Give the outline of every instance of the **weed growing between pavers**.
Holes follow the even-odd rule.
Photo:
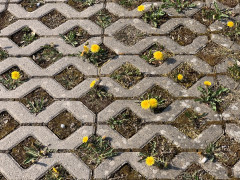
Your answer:
[[[46,91],[41,88],[37,88],[27,95],[20,99],[20,102],[26,106],[30,111],[32,113],[36,115],[42,111],[46,109],[46,107],[53,103],[54,100],[53,99]]]
[[[88,62],[93,64],[97,66],[98,67],[102,66],[105,63],[116,56],[117,56],[116,53],[115,53],[109,49],[104,45],[103,44],[99,45],[95,44],[91,45],[90,49],[88,46],[88,44],[87,42],[84,46],[83,51],[80,51],[78,56],[82,58],[83,58],[84,61],[88,61]]]
[[[227,70],[228,74],[236,81],[239,81],[240,79],[240,68],[239,64],[238,66],[239,62],[238,63],[236,59],[236,62],[234,64],[230,64],[230,65]]]
[[[173,56],[173,54],[166,49],[165,48],[165,47],[159,44],[153,44],[153,45],[141,54],[140,57],[142,58],[151,65],[153,65],[157,67],[164,63],[167,59]],[[161,52],[163,57],[160,59],[156,59],[158,58],[154,57],[154,53],[161,51],[159,52]]]
[[[131,25],[127,25],[129,26],[125,27],[119,31],[114,34],[114,37],[125,45],[129,46],[133,46],[134,45],[141,40],[147,37],[148,36],[147,33],[144,33],[137,29],[133,26]]]
[[[69,5],[78,11],[80,11],[80,12],[91,6],[93,6],[95,4],[101,2],[98,0],[68,0],[67,3]]]
[[[45,15],[40,18],[40,21],[44,24],[51,29],[54,29],[62,24],[68,20],[59,12],[55,10],[52,10],[52,11]]]
[[[190,88],[194,83],[198,81],[203,75],[194,70],[188,63],[181,63],[181,64],[171,71],[170,76],[174,81],[183,86],[186,88]],[[179,79],[178,76],[180,74],[182,75],[182,79]]]
[[[110,141],[108,138],[94,135],[84,141],[84,138],[83,140],[83,144],[77,148],[76,152],[79,157],[92,169],[94,169],[105,159],[110,159],[118,154],[119,153],[115,152],[113,148],[111,148]]]
[[[142,108],[147,110],[150,109],[154,114],[160,113],[166,108],[173,102],[173,98],[168,92],[157,85],[154,86],[146,91],[140,98],[140,104]]]
[[[61,165],[55,165],[55,166],[48,170],[46,174],[42,177],[41,176],[40,180],[73,180],[77,179],[75,178]]]
[[[141,18],[147,23],[156,28],[161,28],[159,27],[170,19],[170,18],[167,14],[161,7],[157,7],[151,6],[151,7],[148,11],[143,14]]]
[[[76,47],[82,44],[87,41],[90,37],[91,36],[87,33],[88,32],[79,27],[76,27],[74,28],[68,32],[64,34],[60,34],[60,36],[64,39],[66,43],[71,45],[75,47]]]
[[[0,83],[5,86],[8,90],[13,90],[20,86],[20,85],[29,80],[27,75],[16,66],[13,67],[9,70],[0,75]],[[17,72],[19,77],[13,78],[12,74]]]
[[[5,59],[8,58],[9,55],[8,55],[7,51],[1,48],[0,49],[0,62]]]
[[[4,111],[0,113],[0,139],[4,138],[5,136],[9,134],[16,129],[19,125],[20,124],[16,121],[14,119],[7,111]]]
[[[206,129],[207,125],[206,126],[206,121],[205,116],[206,118],[207,113],[197,113],[192,109],[188,109],[186,110],[178,116],[172,124],[172,125],[176,127],[183,133],[189,137],[193,139],[195,139],[202,131]]]
[[[190,1],[188,0],[178,0],[174,1],[170,0],[161,0],[163,3],[161,7],[164,8],[174,8],[178,13],[182,13],[183,11],[191,9],[196,7],[195,3],[194,5],[191,0]]]
[[[90,17],[90,20],[94,22],[100,26],[101,28],[105,28],[109,26],[113,23],[117,21],[119,18],[116,16],[112,14],[106,9],[103,9],[101,10],[97,13],[94,15]]]
[[[154,137],[149,143],[142,148],[139,154],[139,155],[141,158],[142,159],[138,162],[142,162],[145,161],[146,165],[150,166],[152,165],[157,167],[160,169],[166,169],[171,167],[170,164],[171,160],[178,154],[179,150],[176,146],[169,142],[168,141],[167,139],[162,136],[158,135],[159,136]],[[148,161],[147,163],[147,158],[149,157],[154,159],[150,165]]]
[[[11,156],[16,160],[19,165],[25,169],[30,167],[33,164],[39,160],[40,158],[45,156],[46,158],[49,154],[49,153],[48,149],[44,146],[37,140],[34,137],[30,136],[18,144],[19,145],[14,146],[10,153]]]
[[[230,21],[227,23],[232,22],[233,24],[233,26],[229,24],[228,26],[225,26],[225,28],[222,28],[224,29],[219,32],[225,36],[229,37],[231,41],[233,41],[239,44],[240,46],[240,21],[235,22],[231,21]]]
[[[200,98],[195,99],[195,101],[199,101],[199,102],[208,104],[213,110],[219,112],[223,112],[224,110],[224,108],[222,106],[227,103],[224,103],[223,105],[223,100],[224,96],[228,95],[229,91],[229,89],[217,84],[212,85],[211,82],[207,81],[204,82],[205,87],[203,87],[199,86],[198,89],[201,93],[201,94]]]
[[[12,15],[9,11],[5,10],[7,11],[4,11],[0,13],[1,21],[0,26],[0,30],[17,21],[16,17]]]
[[[28,27],[24,27],[24,28],[17,32],[11,36],[12,41],[16,43],[19,47],[23,47],[28,45],[32,43],[34,40],[38,39],[38,35],[34,32]]]
[[[238,0],[218,0],[218,2],[222,3],[222,4],[230,7],[233,8],[239,3],[240,3],[240,1]]]
[[[132,10],[136,8],[140,5],[145,2],[156,2],[156,0],[112,0],[112,1],[117,3],[124,7],[125,8],[129,9],[127,10]]]
[[[33,61],[41,67],[43,68],[47,68],[50,65],[63,57],[62,53],[60,53],[55,49],[55,45],[54,44],[48,45],[48,44],[41,47],[42,49],[38,51],[34,54],[32,56]]]
[[[44,0],[22,0],[20,4],[21,4],[21,5],[26,11],[30,12],[34,11],[38,8],[44,4],[45,4]]]
[[[98,86],[99,80],[95,80],[90,84],[91,90],[85,95],[80,98],[80,102],[81,101],[92,111],[96,114],[97,113],[101,111],[110,104],[114,101],[114,99],[113,95],[107,92],[106,87],[99,85]]]
[[[139,82],[139,81],[143,79],[143,74],[137,68],[132,65],[128,63],[127,63],[123,65],[118,69],[116,70],[111,74],[111,78],[115,79],[118,83],[120,83],[123,87],[128,88],[132,87],[133,86]]]
[[[180,26],[176,28],[172,31],[171,31],[169,35],[170,37],[171,38],[179,44],[179,45],[184,46],[191,44],[193,41],[197,36],[198,35],[192,32],[192,31],[185,27],[181,25]]]
[[[145,180],[147,179],[138,172],[131,167],[130,164],[127,163],[122,166],[121,166],[119,170],[118,170],[113,174],[109,177],[109,180],[127,180],[125,179],[134,180]]]
[[[61,113],[55,117],[50,121],[48,122],[47,126],[53,133],[57,135],[58,138],[62,140],[66,138],[76,131],[77,129],[81,127],[82,123],[75,118],[72,114],[65,110],[65,111]]]
[[[122,135],[122,136],[126,138],[130,138],[138,132],[142,127],[143,120],[140,118],[134,113],[129,109],[126,109],[118,115],[112,118],[108,121],[108,125],[113,129],[115,130]]]
[[[78,70],[78,69],[71,65],[58,74],[54,76],[54,79],[64,87],[65,89],[70,90],[72,89],[79,84],[85,79],[84,75],[79,71]]]
[[[176,179],[181,180],[189,180],[187,179],[196,180],[215,180],[215,177],[211,175],[203,169],[200,165],[197,164],[193,164],[191,165],[183,172],[178,176],[177,175]]]

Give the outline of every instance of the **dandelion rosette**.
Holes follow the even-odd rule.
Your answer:
[[[100,46],[96,44],[93,44],[91,47],[91,52],[95,53],[99,52],[100,48]]]
[[[144,11],[145,8],[144,5],[140,5],[140,7],[139,5],[137,9],[139,12]]]
[[[158,51],[154,52],[153,56],[154,54],[154,59],[159,60],[163,60],[163,53],[159,51]]]
[[[146,163],[148,166],[152,166],[154,163],[155,162],[154,157],[151,156],[146,158]]]
[[[20,73],[17,71],[13,71],[11,74],[11,78],[15,80],[19,79],[20,77]]]

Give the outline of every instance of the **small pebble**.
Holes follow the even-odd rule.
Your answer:
[[[36,4],[37,6],[38,7],[42,4],[39,2]]]
[[[65,128],[65,125],[63,124],[61,124],[61,128]]]

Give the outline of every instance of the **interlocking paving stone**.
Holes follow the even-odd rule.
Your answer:
[[[57,164],[61,164],[75,179],[108,179],[127,163],[136,171],[147,179],[175,179],[189,167],[193,164],[197,164],[208,173],[218,179],[240,178],[240,160],[231,168],[224,166],[221,162],[208,160],[204,164],[202,160],[203,156],[198,153],[217,141],[223,135],[228,135],[240,144],[240,128],[239,124],[240,114],[240,82],[233,79],[228,72],[228,67],[236,61],[231,57],[224,57],[223,61],[212,67],[206,62],[196,56],[199,51],[204,48],[209,40],[234,52],[239,52],[240,48],[239,44],[216,32],[223,29],[227,25],[228,19],[217,20],[208,27],[193,19],[193,15],[200,11],[203,6],[214,8],[215,1],[220,9],[228,8],[237,15],[231,19],[240,22],[240,3],[231,8],[215,0],[194,1],[196,7],[179,13],[173,8],[164,9],[170,18],[157,29],[142,20],[142,15],[152,7],[160,7],[163,3],[158,1],[154,2],[148,2],[142,1],[146,9],[141,13],[136,8],[129,10],[113,0],[97,0],[95,4],[79,11],[67,4],[68,0],[44,0],[44,4],[32,12],[27,12],[21,4],[21,0],[0,0],[0,13],[7,11],[16,17],[16,21],[0,30],[0,49],[5,50],[9,55],[3,59],[0,58],[0,75],[17,66],[29,77],[28,81],[23,83],[13,90],[9,90],[0,82],[0,112],[7,112],[13,119],[19,123],[18,127],[0,140],[0,174],[10,180],[27,179],[39,179],[48,171]],[[74,151],[83,143],[82,139],[86,136],[90,137],[95,135],[104,136],[110,139],[111,147],[119,152],[117,156],[105,160],[94,169],[87,166],[81,158],[77,157]],[[180,149],[178,153],[169,163],[174,168],[160,169],[155,166],[148,166],[143,162],[139,162],[140,158],[139,153],[142,148],[158,135],[160,135]],[[32,136],[50,149],[55,151],[47,158],[42,158],[36,163],[27,169],[22,169],[9,152],[14,147],[25,139]],[[204,87],[204,81],[210,81],[214,84],[219,84],[230,89],[234,96],[228,106],[220,113],[216,112],[207,104],[197,102],[193,100],[202,96],[197,87]],[[105,88],[113,97],[114,101],[97,114],[93,113],[84,103],[78,100],[91,91],[90,83],[100,77],[99,85]],[[200,132],[198,136],[192,139],[173,125],[177,118],[188,109],[192,109],[196,113],[207,113],[204,119],[207,126]],[[142,109],[140,103],[140,96],[156,85],[167,91],[172,97],[172,102],[160,113],[155,114],[149,110]],[[126,138],[108,125],[108,121],[121,113],[126,109],[130,110],[143,121],[142,127],[130,138]],[[66,110],[83,124],[65,139],[61,140],[47,127],[47,123]],[[126,63],[133,65],[143,74],[143,79],[130,88],[126,89],[110,77],[113,72]],[[28,108],[21,103],[21,99],[39,87],[52,97],[54,102],[36,115],[30,112]],[[92,44],[104,45],[115,53],[116,57],[107,59],[103,65],[98,67],[85,60],[80,54],[87,43],[89,48]],[[203,76],[187,89],[171,79],[169,74],[182,63],[186,63]],[[73,66],[84,75],[84,80],[72,89],[67,90],[53,78],[69,66]],[[53,45],[56,50],[64,56],[54,62],[46,68],[41,68],[31,57],[45,45]],[[140,55],[156,43],[161,45],[173,55],[157,67],[146,62]],[[147,35],[131,47],[115,39],[114,35],[129,25]],[[80,27],[89,34],[89,38],[77,47],[67,44],[59,34],[65,34],[76,27]],[[169,34],[180,26],[183,26],[197,35],[190,45],[182,46],[169,37]],[[40,37],[27,46],[20,47],[11,40],[11,36],[25,27],[29,28]],[[104,8],[119,19],[104,29],[93,21],[93,16]],[[52,29],[46,26],[39,19],[54,10],[66,17],[65,22]],[[6,119],[0,117],[0,128]]]

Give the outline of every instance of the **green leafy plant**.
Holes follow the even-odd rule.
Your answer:
[[[121,119],[117,118],[112,118],[108,121],[108,125],[113,129],[115,129],[115,126],[119,126],[124,125],[122,124],[126,121],[129,121],[130,120],[129,115],[129,111],[127,111],[121,114],[122,118]]]
[[[42,157],[48,157],[48,156],[50,152],[50,149],[49,151],[48,147],[43,146],[43,145],[36,141],[37,142],[35,142],[30,146],[32,147],[26,147],[25,145],[24,149],[27,156],[27,157],[24,161],[23,163],[25,164],[32,163],[36,162],[36,161]]]
[[[36,33],[31,31],[31,29],[27,27],[26,27],[22,29],[22,32],[25,34],[23,34],[21,43],[25,46],[29,44],[35,40],[37,39]]]
[[[7,89],[12,90],[16,89],[19,85],[21,85],[24,81],[21,80],[21,78],[16,80],[11,78],[11,74],[8,74],[0,76],[0,83],[2,83]]]
[[[216,2],[214,2],[214,7],[216,8],[212,9],[202,9],[202,13],[204,17],[205,18],[211,20],[222,20],[228,18],[229,18],[232,13],[227,9],[223,9],[221,10],[218,6]]]
[[[74,0],[72,1],[84,3],[86,5],[91,6],[95,4],[96,2],[96,0]]]
[[[162,10],[162,8],[161,7],[157,7],[151,6],[150,10],[146,12],[143,14],[142,18],[146,23],[150,23],[152,25],[157,28],[158,27],[160,26],[161,20],[162,19],[167,16],[166,12]]]
[[[60,34],[61,37],[69,44],[70,44],[75,47],[76,45],[77,47],[78,43],[76,40],[76,32],[72,31],[71,31],[66,35],[64,35]]]
[[[168,162],[163,158],[165,157],[161,158],[156,155],[158,155],[156,147],[157,143],[154,141],[152,142],[151,143],[151,152],[149,153],[144,153],[140,152],[139,155],[142,158],[138,161],[141,162],[145,161],[147,157],[154,157],[154,164],[152,165],[156,166],[161,169],[168,168],[169,164],[169,162]]]
[[[212,86],[207,86],[204,88],[203,88],[199,86],[198,89],[201,93],[202,93],[200,98],[195,99],[195,101],[197,101],[209,104],[215,112],[216,111],[218,110],[219,103],[223,102],[221,98],[223,94],[225,94],[229,92],[229,89],[227,88],[221,87],[223,86],[218,87]]]
[[[103,28],[105,28],[110,25],[112,21],[111,16],[106,13],[107,12],[101,11],[97,14],[97,19],[96,23],[102,27]]]
[[[84,160],[85,159],[88,163],[93,164],[96,166],[98,165],[105,159],[111,158],[119,154],[116,151],[115,153],[112,147],[111,149],[110,142],[107,138],[99,136],[93,136],[85,143],[84,143],[79,147],[78,152]]]
[[[188,0],[162,0],[163,2],[162,6],[160,7],[165,8],[172,8],[176,9],[178,13],[180,13],[187,9],[196,7],[196,5],[192,3]]]
[[[227,27],[223,29],[223,32],[222,30],[223,35],[230,37],[231,40],[234,41],[238,40],[240,43],[240,21],[236,22],[235,22],[233,27]]]
[[[124,6],[128,7],[132,6],[136,1],[137,3],[137,0],[120,0],[119,3],[120,5],[124,5]]]
[[[34,101],[29,101],[27,105],[27,106],[30,110],[31,113],[38,113],[44,110],[46,104],[48,100],[43,98],[39,99],[35,99]]]
[[[240,80],[240,67],[237,63],[237,59],[236,61],[232,66],[228,67],[228,72],[231,76],[233,79],[237,81]]]
[[[6,59],[8,57],[8,53],[4,50],[0,48],[0,60]]]
[[[200,114],[187,112],[185,114],[186,118],[187,116],[190,120],[195,121],[197,121],[204,118],[206,116],[207,116],[208,113],[204,113]]]

